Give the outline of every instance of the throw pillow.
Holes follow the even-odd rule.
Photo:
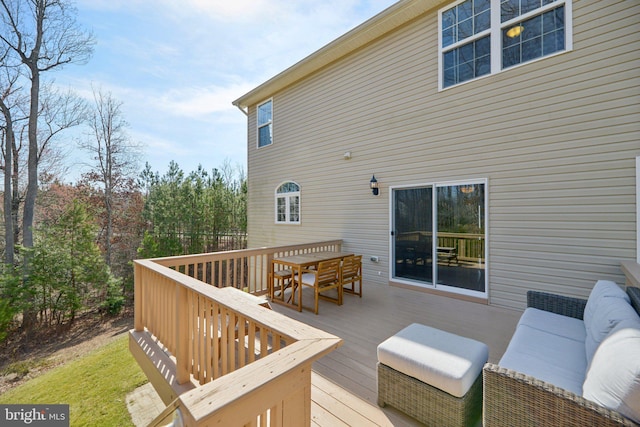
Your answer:
[[[583,397],[610,409],[615,410],[634,421],[640,424],[640,319],[630,319],[619,323],[605,340],[600,345],[594,355],[583,385]]]
[[[584,323],[586,331],[585,346],[585,354],[587,359],[587,363],[590,363],[594,353],[600,344],[617,324],[622,320],[629,318],[635,318],[637,315],[629,303],[630,300],[628,296],[615,282],[610,281],[600,280],[595,285],[587,301],[584,313]]]

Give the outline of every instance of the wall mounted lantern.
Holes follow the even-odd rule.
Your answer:
[[[375,177],[375,175],[373,175],[371,180],[370,181],[370,187],[372,191],[372,194],[376,196],[379,194],[379,189],[378,182]]]

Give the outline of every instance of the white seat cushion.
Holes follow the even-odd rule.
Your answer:
[[[524,325],[519,325],[516,330],[505,353],[499,363],[500,366],[520,372],[547,382],[577,394],[581,395],[587,365],[583,342],[551,333]]]
[[[313,286],[314,285],[315,285],[316,278],[315,274],[311,273],[303,273],[301,282],[304,284]],[[296,280],[298,276],[296,274]]]
[[[488,359],[488,348],[484,343],[426,326],[414,323],[383,342],[377,348],[378,361],[383,364],[457,397],[463,397],[474,383]]]
[[[580,319],[569,317],[534,308],[527,308],[519,320],[518,326],[524,325],[563,337],[577,341],[584,344],[586,336],[586,332],[584,322]]]

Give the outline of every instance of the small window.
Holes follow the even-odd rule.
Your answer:
[[[300,186],[293,182],[286,182],[279,186],[276,191],[276,223],[281,223],[300,224]]]
[[[272,144],[272,129],[273,125],[272,118],[272,99],[259,105],[257,109],[258,142],[258,147],[263,147]]]
[[[571,49],[571,0],[464,0],[439,12],[440,87],[445,88],[486,75],[499,72],[504,69],[556,53]],[[492,21],[492,13],[497,15]]]

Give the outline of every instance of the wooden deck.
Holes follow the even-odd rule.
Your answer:
[[[490,348],[490,361],[497,362],[503,354],[515,328],[520,312],[390,286],[369,286],[365,283],[363,298],[345,293],[343,306],[320,300],[319,315],[307,310],[301,312],[273,303],[273,309],[285,315],[341,337],[345,343],[313,364],[311,403],[312,425],[332,427],[345,426],[416,426],[421,424],[390,407],[381,408],[377,405],[376,374],[376,348],[379,343],[411,323],[420,323],[485,342]],[[135,424],[139,426],[145,425],[162,411],[157,409],[165,406],[157,395],[154,399],[137,399],[142,401],[132,413]],[[305,294],[304,301],[307,307],[313,306],[313,296]]]
[[[411,323],[420,323],[484,342],[490,347],[490,362],[497,362],[505,351],[521,313],[517,311],[498,308],[451,298],[388,286],[368,286],[365,282],[363,298],[345,294],[343,306],[338,306],[326,301],[321,301],[318,315],[306,310],[301,313],[287,307],[274,305],[274,309],[283,314],[340,337],[344,340],[343,346],[314,363],[314,375],[312,379],[312,423],[318,426],[365,425],[410,426],[419,425],[416,421],[389,407],[379,408],[376,402],[376,348],[379,343]],[[312,306],[313,296],[304,294],[305,307]]]

